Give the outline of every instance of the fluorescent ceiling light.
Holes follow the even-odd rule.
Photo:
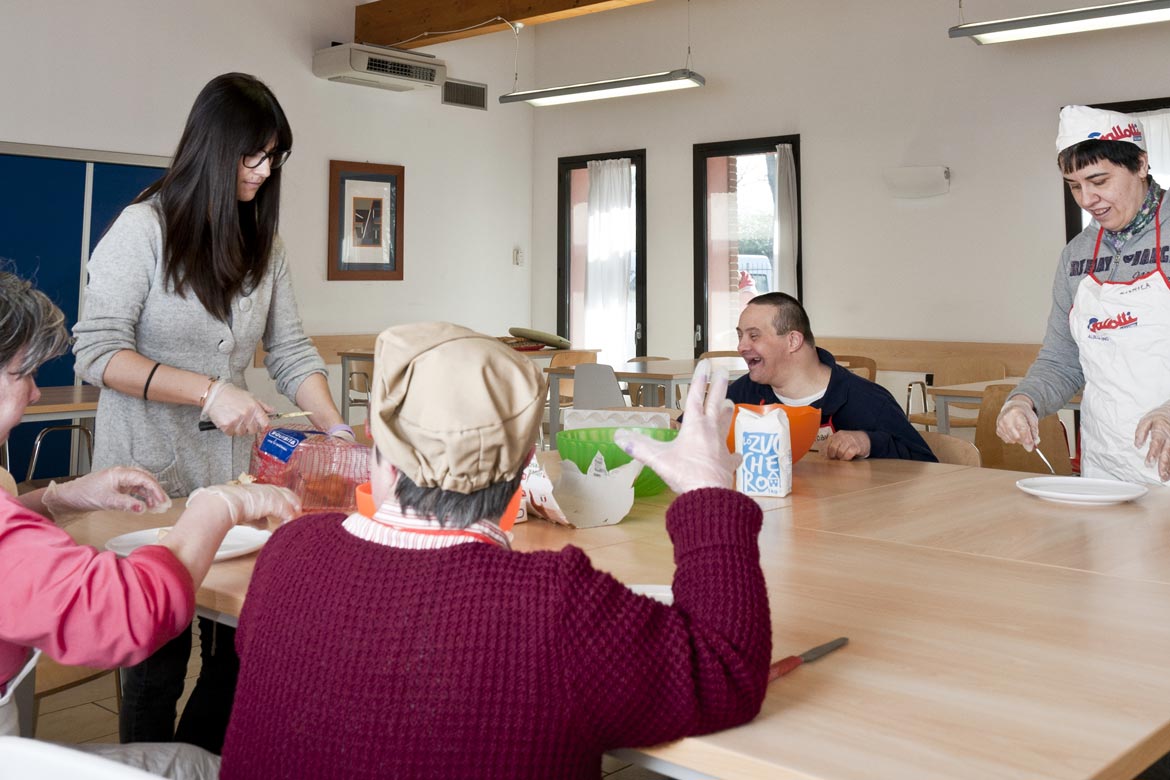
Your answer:
[[[703,86],[706,80],[699,74],[686,68],[672,71],[543,89],[515,92],[499,96],[500,103],[527,102],[536,106],[552,105],[656,92],[669,91]]]
[[[1131,0],[1127,2],[979,23],[962,24],[949,29],[949,37],[971,37],[979,44],[999,43],[1026,39],[1145,24],[1170,21],[1170,0]]]

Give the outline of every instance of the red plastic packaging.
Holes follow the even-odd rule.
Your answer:
[[[355,488],[369,480],[369,447],[329,436],[306,425],[286,424],[257,436],[253,445],[249,471],[258,483],[287,487],[300,497],[305,511],[331,510],[353,512],[356,508]]]

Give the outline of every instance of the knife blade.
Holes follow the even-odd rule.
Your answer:
[[[1036,446],[1033,451],[1038,455],[1050,472],[1054,475],[1056,474],[1055,470],[1052,465],[1042,451]]]
[[[268,415],[270,420],[277,420],[309,416],[312,413],[304,411],[295,411],[297,412],[275,413]],[[201,431],[209,431],[217,428],[214,422],[209,420],[199,421],[198,428]]]
[[[829,653],[846,645],[849,641],[847,637],[841,637],[826,643],[812,648],[799,655],[788,656],[772,664],[769,669],[768,681],[769,683],[790,672],[802,664],[814,661]]]

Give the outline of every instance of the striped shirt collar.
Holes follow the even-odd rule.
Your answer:
[[[508,534],[497,525],[486,521],[478,521],[463,529],[442,527],[436,519],[418,514],[411,510],[391,505],[384,505],[377,510],[372,518],[356,513],[349,515],[343,522],[344,529],[352,535],[367,541],[401,549],[418,550],[429,550],[442,549],[465,543],[480,542],[496,545],[505,549],[511,549]]]

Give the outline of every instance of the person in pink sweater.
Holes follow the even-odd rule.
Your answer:
[[[222,757],[221,778],[580,778],[597,779],[603,752],[621,747],[644,746],[740,725],[756,716],[765,695],[772,631],[758,547],[762,513],[753,501],[729,489],[737,459],[724,446],[732,409],[725,400],[726,372],[710,378],[706,361],[696,371],[680,436],[668,444],[627,435],[621,446],[654,468],[679,495],[667,512],[666,525],[675,546],[674,606],[636,595],[571,545],[558,552],[514,552],[498,522],[508,512],[541,422],[545,388],[539,367],[494,339],[445,322],[391,327],[377,337],[370,426],[375,443],[371,476],[375,515],[308,515],[278,530],[258,558],[235,638],[242,668]]]
[[[217,486],[193,493],[171,532],[159,544],[142,547],[124,559],[77,544],[46,515],[58,518],[75,513],[103,509],[141,512],[170,506],[166,494],[153,478],[138,469],[112,468],[17,497],[0,491],[0,735],[16,735],[18,726],[14,689],[35,663],[38,650],[65,664],[111,667],[137,662],[185,628],[193,618],[195,589],[205,576],[224,536],[234,523],[272,515],[290,520],[300,509],[293,493],[269,486]],[[46,296],[15,275],[0,270],[0,443],[5,442],[27,406],[40,398],[34,375],[39,365],[63,353],[70,344],[62,313]]]

